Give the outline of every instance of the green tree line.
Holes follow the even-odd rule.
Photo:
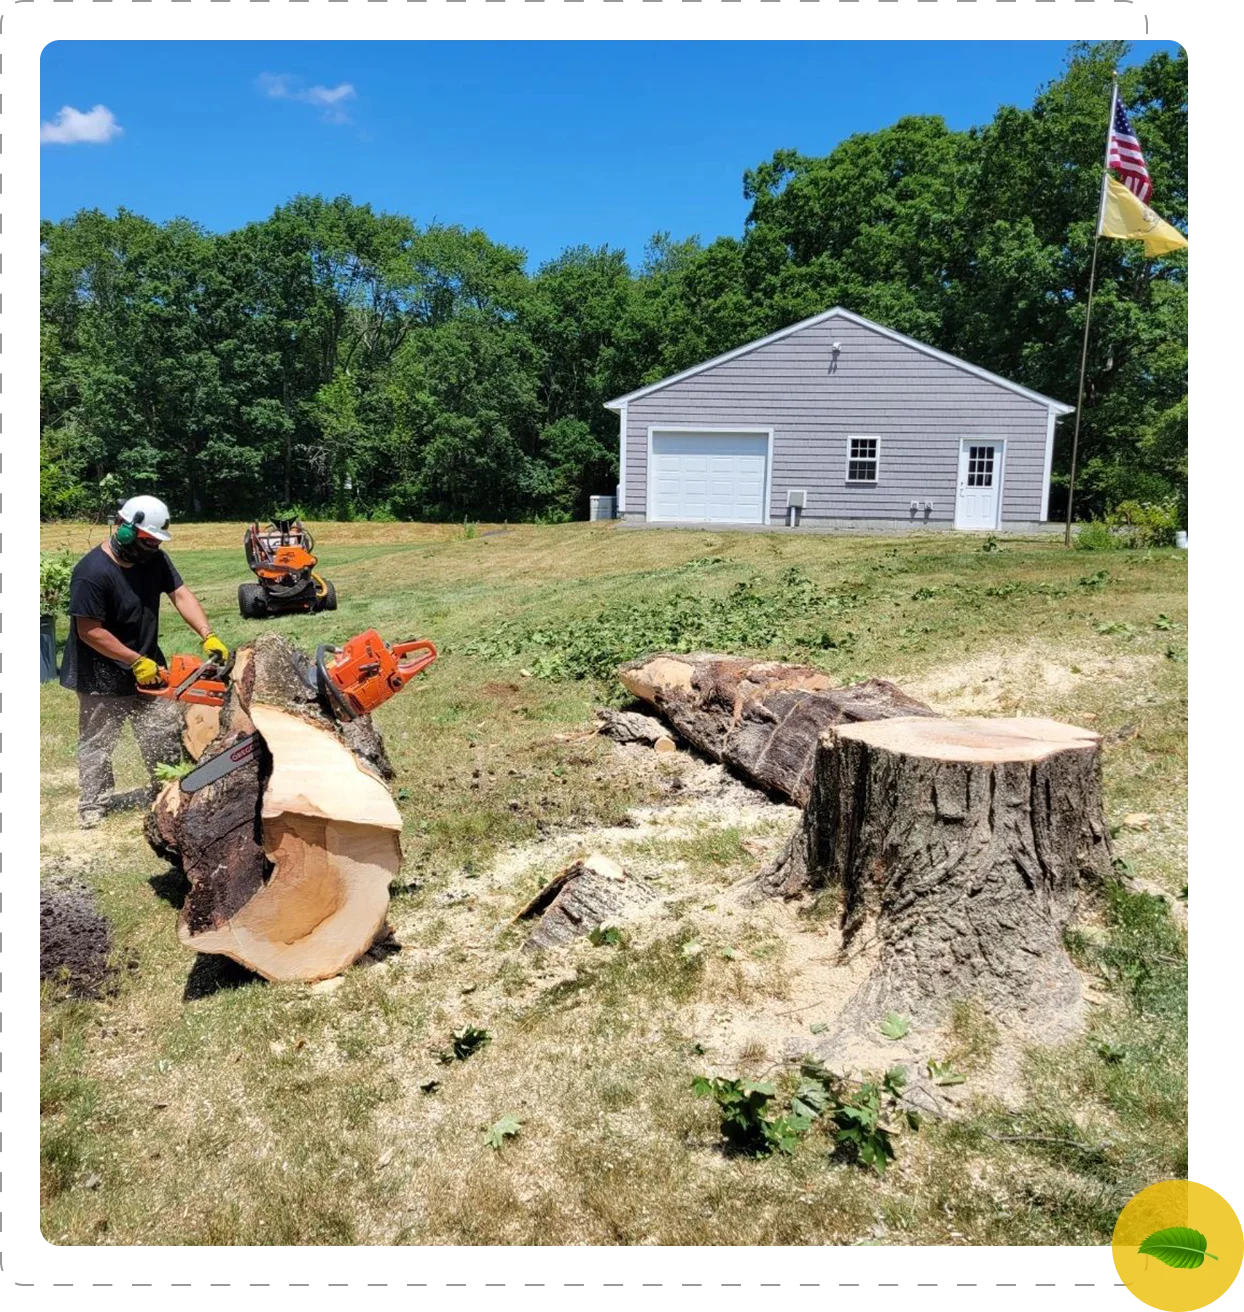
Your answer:
[[[50,518],[95,513],[121,490],[158,492],[183,519],[263,515],[290,504],[333,517],[564,519],[584,515],[589,494],[612,491],[617,475],[617,419],[602,402],[838,304],[1043,392],[1074,403],[1112,71],[1126,47],[1102,43],[1070,47],[1064,69],[1024,108],[1003,105],[986,126],[952,132],[939,116],[907,117],[879,131],[848,137],[823,158],[781,149],[742,178],[750,209],[742,234],[705,243],[658,234],[634,264],[621,249],[576,247],[529,273],[524,252],[458,226],[426,225],[343,198],[299,195],[263,221],[216,234],[185,218],[157,224],[131,212],[84,211],[41,227],[42,514]],[[1100,514],[1122,500],[1187,500],[1187,254],[1147,260],[1138,242],[1101,243],[1082,432],[1078,506]],[[1187,223],[1187,57],[1157,53],[1120,77],[1154,182],[1153,206],[1172,223]],[[1071,454],[1066,437],[1057,444],[1055,510]]]

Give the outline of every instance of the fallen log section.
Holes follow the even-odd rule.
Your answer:
[[[782,857],[760,880],[765,892],[788,895],[815,889],[840,889],[844,949],[875,947],[877,966],[843,1014],[873,1024],[889,1009],[911,1016],[941,1018],[951,1000],[978,999],[999,1016],[1015,1015],[1032,1024],[1076,1011],[1080,1006],[1079,976],[1063,948],[1062,933],[1071,916],[1083,879],[1104,877],[1110,869],[1110,840],[1102,806],[1099,734],[1046,719],[895,719],[839,726],[825,735],[818,746],[812,791],[800,825]]]
[[[810,666],[754,660],[713,653],[661,654],[623,665],[617,674],[630,693],[656,708],[680,736],[714,760],[720,761],[761,787],[804,806],[810,793],[818,738],[826,729],[846,723],[873,721],[895,716],[935,716],[935,712],[885,680],[876,679],[838,688],[827,675]]]
[[[621,866],[604,855],[595,854],[575,861],[547,884],[515,917],[516,922],[540,918],[523,946],[528,951],[561,946],[608,923],[632,918],[656,899],[656,894],[640,882],[627,876]]]
[[[224,954],[271,980],[317,980],[337,974],[366,952],[386,922],[389,883],[401,867],[400,817],[384,779],[392,775],[380,736],[366,717],[343,729],[319,702],[302,677],[305,658],[285,638],[268,633],[237,653],[216,736],[200,753],[208,759],[255,731],[262,745],[249,762],[189,795],[170,782],[155,801],[147,822],[147,839],[158,853],[180,864],[190,884],[177,928],[181,942],[199,952]]]

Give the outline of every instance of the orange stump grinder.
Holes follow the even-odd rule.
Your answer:
[[[272,615],[337,609],[335,586],[315,572],[317,557],[313,554],[314,542],[311,534],[298,519],[276,519],[263,531],[255,522],[245,531],[244,544],[247,562],[259,582],[240,585],[238,595],[240,613],[245,618],[261,618]]]

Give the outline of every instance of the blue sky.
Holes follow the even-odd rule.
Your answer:
[[[711,238],[740,232],[748,208],[741,189],[742,172],[784,146],[820,155],[854,132],[874,130],[908,114],[940,114],[956,129],[987,121],[1002,102],[1023,105],[1062,67],[1063,43],[681,43],[59,42],[42,54],[42,214],[56,220],[84,207],[129,208],[158,221],[183,214],[219,231],[262,217],[299,191],[341,194],[416,218],[481,227],[495,240],[526,249],[533,266],[573,244],[622,246],[636,260],[654,231]],[[1168,43],[1138,43],[1127,62],[1141,60]]]

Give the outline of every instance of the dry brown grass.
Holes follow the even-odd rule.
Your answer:
[[[473,536],[498,533],[503,526],[492,524],[465,525],[453,524],[391,523],[363,521],[345,522],[307,520],[306,525],[320,547],[347,545],[412,545],[465,539],[468,532]],[[170,551],[220,550],[223,544],[240,546],[250,521],[173,524]],[[106,525],[81,521],[42,522],[40,549],[46,552],[81,552],[105,539],[109,531]]]

